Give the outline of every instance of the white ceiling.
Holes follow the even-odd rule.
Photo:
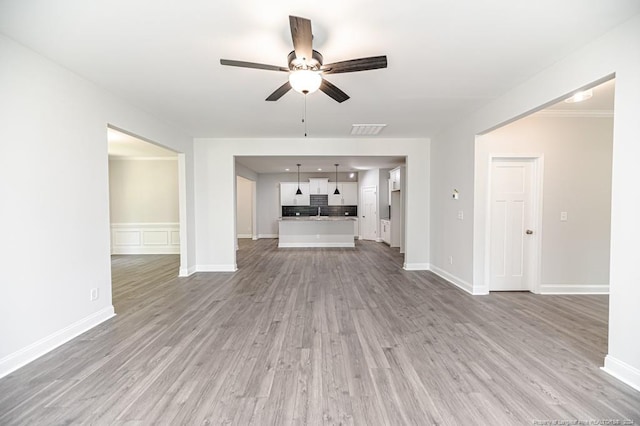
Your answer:
[[[311,19],[315,36],[314,47],[324,55],[325,63],[386,53],[390,67],[380,70],[333,75],[328,78],[352,97],[341,105],[320,92],[309,96],[307,110],[309,137],[348,137],[352,123],[387,123],[382,137],[428,137],[459,116],[475,110],[640,11],[638,0],[514,0],[445,1],[441,0],[317,1],[286,0],[278,1],[248,0],[227,1],[197,0],[112,0],[104,2],[63,0],[0,0],[0,31],[133,104],[179,126],[195,137],[301,137],[302,131],[303,96],[291,91],[277,102],[264,102],[265,98],[286,80],[286,73],[220,66],[220,57],[286,66],[286,56],[292,49],[288,26],[289,13]]]
[[[108,138],[108,154],[110,158],[123,157],[135,157],[139,158],[162,157],[176,157],[177,153],[170,150],[148,142],[139,139],[122,132],[110,128],[107,130]]]

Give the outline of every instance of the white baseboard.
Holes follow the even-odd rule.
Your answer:
[[[634,367],[609,355],[605,357],[604,365],[601,369],[612,376],[630,386],[636,390],[640,391],[640,369]]]
[[[197,272],[196,266],[190,266],[192,267],[185,268],[181,267],[179,270],[179,277],[187,277]]]
[[[411,271],[426,271],[430,270],[430,264],[428,263],[404,263],[403,268],[404,270]]]
[[[356,247],[354,243],[329,242],[307,243],[300,243],[294,242],[292,243],[279,243],[278,248],[352,248]]]
[[[378,243],[379,243],[383,242],[382,238],[377,238],[374,240]]]
[[[253,238],[251,239],[255,241],[258,240],[258,236],[256,235],[254,235],[250,238]]]
[[[538,293],[543,295],[560,294],[609,294],[609,284],[597,285],[581,285],[559,284],[541,284]]]
[[[221,264],[219,265],[196,265],[196,272],[233,272],[237,271],[237,264]]]
[[[475,295],[481,295],[488,294],[485,292],[478,292],[474,293],[472,284],[452,274],[435,266],[431,265],[430,269],[433,273],[450,282],[454,285],[465,291],[470,294]]]
[[[84,318],[13,353],[6,356],[0,360],[0,378],[7,375],[67,342],[103,322],[115,316],[114,307],[111,305]]]
[[[278,238],[278,234],[258,234],[257,238],[260,239],[271,239]]]
[[[239,239],[250,239],[252,238],[252,234],[238,234],[237,237]]]

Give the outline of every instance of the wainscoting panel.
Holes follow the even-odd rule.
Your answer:
[[[179,223],[113,223],[111,226],[111,254],[179,254],[180,250]]]

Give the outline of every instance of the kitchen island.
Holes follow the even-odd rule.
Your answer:
[[[344,216],[292,216],[279,218],[279,248],[294,247],[355,247],[354,240],[354,217]]]

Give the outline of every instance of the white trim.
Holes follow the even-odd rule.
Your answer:
[[[609,294],[609,285],[607,284],[598,285],[562,284],[543,284],[540,285],[538,294]]]
[[[638,391],[640,391],[640,370],[624,362],[609,355],[606,355],[604,362],[604,366],[600,368],[607,373]]]
[[[237,264],[222,264],[218,265],[195,265],[195,272],[233,272],[237,271]]]
[[[5,376],[40,357],[85,332],[105,321],[115,316],[114,307],[110,305],[74,323],[21,349],[0,359],[0,378]]]
[[[428,263],[404,263],[403,265],[403,269],[407,271],[429,271],[430,269],[430,264]],[[388,244],[387,243],[383,241],[378,241],[383,243]]]
[[[472,295],[485,295],[489,293],[484,290],[474,289],[471,283],[469,283],[462,279],[453,275],[446,271],[432,265],[431,264],[430,271],[449,282],[463,290]]]
[[[186,269],[187,274],[190,275],[189,270],[195,267],[189,268],[188,250],[187,199],[187,178],[186,155],[183,153],[178,153],[178,196],[179,218],[179,241],[180,263],[180,271]],[[181,272],[179,276],[182,276]]]
[[[258,234],[257,238],[260,239],[276,239],[280,236],[277,234]]]
[[[131,156],[109,156],[109,161],[178,161],[178,152],[172,156],[135,156],[137,157]]]
[[[350,248],[355,248],[355,243],[325,242],[306,243],[300,242],[297,243],[293,242],[291,243],[279,243],[278,247],[281,248],[331,248],[335,247]]]
[[[252,234],[238,234],[237,237],[239,239],[252,239]]]
[[[254,241],[258,240],[258,236],[256,235],[252,235],[251,239]]]
[[[111,223],[111,254],[121,255],[144,254],[179,254],[182,240],[180,230],[180,223]]]
[[[179,277],[187,277],[197,272],[197,268],[196,266],[192,266],[188,268],[186,268],[180,267],[179,272]]]
[[[532,160],[532,185],[531,190],[532,204],[531,208],[533,225],[535,230],[533,246],[529,258],[530,269],[528,280],[528,290],[534,293],[539,293],[542,265],[543,200],[544,154],[536,153],[489,153],[487,173],[486,188],[485,237],[484,264],[484,282],[482,286],[476,285],[472,294],[486,294],[490,291],[491,273],[491,204],[492,193],[491,189],[492,179],[492,165],[495,160],[507,160],[511,159]]]
[[[375,242],[380,243],[384,242],[382,238],[377,238],[376,237]]]

